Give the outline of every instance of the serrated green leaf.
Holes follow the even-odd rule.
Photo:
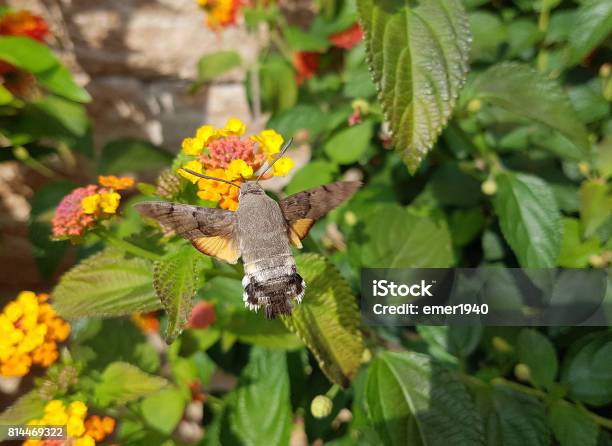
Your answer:
[[[397,353],[385,352],[377,356],[369,367],[365,392],[369,419],[386,445],[404,445],[408,444],[438,446],[451,444],[455,446],[476,446],[485,444],[482,429],[482,423],[464,386],[453,373],[437,365],[427,356],[411,352]]]
[[[229,420],[234,434],[242,440],[241,444],[257,446],[280,445],[288,445],[291,434],[291,426],[292,414],[290,396],[290,386],[285,352],[254,347],[251,351],[249,363],[241,375],[240,381],[231,401]]]
[[[549,410],[548,419],[553,432],[556,438],[559,442],[560,446],[573,446],[577,445],[584,446],[596,446],[598,441],[599,429],[593,420],[582,410],[564,401],[559,400],[550,405]]]
[[[594,49],[598,45],[612,33],[612,3],[607,0],[589,0],[584,2],[581,6],[575,13],[569,36],[569,40],[571,51],[571,63],[578,63]]]
[[[564,136],[575,145],[577,159],[586,159],[590,146],[586,129],[573,108],[567,95],[555,81],[548,79],[527,65],[511,62],[504,62],[493,66],[479,76],[469,90],[475,92],[476,97],[507,110],[520,116],[528,118],[552,128]]]
[[[535,397],[514,391],[500,385],[483,385],[473,390],[478,411],[481,415],[484,422],[486,446],[550,446],[550,432],[546,422],[545,406]]]
[[[541,333],[533,329],[523,329],[519,335],[518,340],[518,351],[519,361],[527,365],[530,370],[530,379],[533,384],[539,387],[550,388],[556,377],[558,369],[558,364],[556,352],[551,342]]]
[[[364,347],[360,325],[360,315],[357,304],[348,284],[332,264],[328,263],[322,256],[315,254],[303,254],[296,258],[297,268],[307,285],[305,296],[301,304],[295,306],[291,316],[281,318],[284,324],[307,345],[317,359],[320,367],[331,381],[346,387],[354,377],[360,365]]]
[[[409,169],[414,172],[435,142],[451,113],[467,73],[471,38],[467,18],[461,2],[457,0],[388,1],[358,0],[357,5],[365,36],[369,64],[375,83],[378,87],[381,105],[392,130],[395,146],[402,156]]]
[[[568,394],[573,399],[596,406],[602,406],[612,402],[612,332],[605,331],[589,335],[577,341],[570,349],[563,364],[561,376],[561,382],[569,387]]]
[[[197,289],[198,277],[196,273],[196,256],[202,255],[190,246],[186,246],[168,254],[161,260],[156,262],[154,266],[153,283],[156,293],[168,317],[165,339],[167,343],[171,343],[182,331],[190,315],[193,304],[193,298]]]
[[[100,381],[94,386],[94,395],[98,404],[105,407],[111,405],[121,405],[141,398],[145,396],[158,391],[167,384],[166,380],[160,377],[150,375],[137,367],[125,362],[113,362],[106,367],[101,376]]]
[[[497,176],[498,190],[494,200],[495,209],[500,221],[502,232],[506,240],[516,255],[521,266],[527,268],[539,268],[552,267],[556,265],[560,250],[561,236],[561,228],[560,213],[553,193],[549,186],[540,178],[526,174],[504,173]]]
[[[376,205],[364,220],[362,228],[354,233],[354,238],[349,245],[352,261],[359,266],[375,268],[407,268],[448,267],[454,263],[451,237],[445,222],[426,215],[421,215],[411,208],[406,208],[393,204]]]
[[[41,396],[37,390],[33,390],[18,398],[14,403],[6,408],[0,415],[0,441],[5,441],[8,437],[8,431],[2,427],[10,425],[24,425],[28,423],[28,421],[42,417],[46,402]]]
[[[124,253],[111,249],[107,249],[86,259],[62,276],[59,283],[52,292],[55,308],[62,317],[72,319],[87,317],[101,317],[118,316],[141,312],[153,311],[159,309],[161,305],[154,292],[152,284],[153,278],[150,262],[137,258],[125,258]]]

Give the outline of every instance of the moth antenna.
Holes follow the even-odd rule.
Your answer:
[[[240,188],[240,186],[230,181],[210,176],[198,173],[194,171],[187,168],[181,167],[182,170],[192,175],[205,179],[223,182],[231,185],[235,187]]]
[[[279,154],[273,162],[267,166],[265,170],[260,174],[256,181],[256,185],[259,181],[268,170],[283,156],[290,146],[294,138],[290,138],[283,146]]]

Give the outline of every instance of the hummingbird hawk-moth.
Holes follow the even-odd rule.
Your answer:
[[[308,233],[315,221],[352,196],[360,186],[361,182],[351,181],[333,183],[294,194],[277,202],[266,194],[258,182],[263,172],[256,181],[246,181],[240,185],[230,182],[233,186],[240,188],[238,210],[233,211],[167,202],[142,202],[134,206],[144,216],[158,220],[163,226],[171,228],[179,235],[189,240],[195,248],[205,254],[230,263],[235,263],[242,256],[245,274],[242,283],[244,289],[243,298],[246,307],[255,311],[264,306],[266,317],[270,319],[279,315],[292,313],[292,300],[300,303],[304,295],[306,284],[298,273],[291,249],[292,245],[298,248],[302,247],[301,241]],[[194,175],[218,181],[222,180],[184,169]]]

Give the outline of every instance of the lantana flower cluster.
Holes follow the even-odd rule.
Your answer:
[[[115,420],[107,416],[102,417],[95,415],[87,417],[88,407],[81,401],[73,401],[67,407],[62,400],[52,400],[45,405],[43,418],[32,420],[27,425],[34,426],[66,426],[66,434],[69,439],[65,441],[61,440],[44,440],[30,439],[23,442],[23,446],[49,446],[53,445],[90,446],[95,446],[97,442],[101,442],[115,430]]]
[[[205,125],[199,128],[194,137],[186,138],[182,144],[182,153],[194,157],[182,167],[203,174],[232,182],[238,185],[243,181],[251,178],[258,169],[266,162],[272,163],[278,155],[285,139],[274,130],[268,129],[249,137],[243,137],[246,131],[245,123],[236,118],[230,118],[222,129],[209,125]],[[218,203],[221,208],[235,211],[238,206],[238,188],[222,182],[200,178],[179,169],[179,174],[193,183],[198,185],[198,195],[201,199]],[[285,176],[294,166],[293,159],[284,156],[276,161],[269,176]]]
[[[6,305],[0,315],[0,376],[25,376],[35,364],[45,367],[49,366],[57,360],[59,355],[57,346],[59,342],[65,341],[70,332],[70,325],[58,316],[48,301],[48,295],[44,294],[37,295],[30,291],[22,291],[17,298]]]
[[[115,214],[120,203],[121,196],[117,191],[123,190],[132,187],[134,183],[133,179],[127,177],[121,178],[114,176],[99,176],[99,185],[90,185],[76,189],[62,199],[55,212],[52,222],[52,230],[54,238],[75,240],[81,237],[99,221]]]
[[[232,25],[236,23],[237,17],[240,10],[244,5],[243,0],[197,0],[198,5],[203,9],[204,9],[207,15],[207,25],[209,28],[214,30]]]

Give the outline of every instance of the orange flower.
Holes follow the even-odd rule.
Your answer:
[[[115,190],[122,190],[130,188],[134,185],[134,180],[129,177],[123,177],[119,178],[113,175],[107,176],[99,176],[98,179],[99,184],[102,186],[111,188]]]
[[[236,23],[237,15],[243,4],[242,0],[197,0],[198,5],[206,11],[207,15],[207,24],[210,29],[215,29],[227,27]]]
[[[108,435],[112,433],[115,427],[115,420],[109,416],[101,417],[97,415],[93,415],[85,421],[85,434],[91,436],[95,441],[100,442],[104,440]]]
[[[144,334],[155,333],[159,331],[159,319],[158,321],[155,311],[150,313],[138,313],[132,314],[131,319],[132,321]]]
[[[363,31],[359,24],[356,23],[347,29],[330,35],[328,39],[334,45],[339,48],[348,50],[352,48],[358,44],[362,40],[363,36]]]
[[[34,15],[29,11],[25,10],[19,10],[21,11],[8,12],[0,17],[0,35],[21,36],[26,36],[39,41],[43,41],[49,31],[49,27],[45,20],[41,17]]]

